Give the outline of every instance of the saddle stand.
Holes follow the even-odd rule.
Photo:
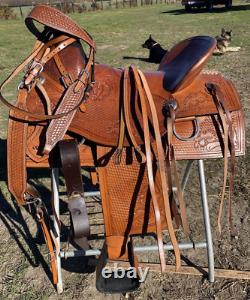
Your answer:
[[[182,188],[184,192],[190,174],[195,161],[199,176],[200,192],[205,234],[205,241],[199,241],[187,243],[179,243],[180,250],[195,249],[199,249],[203,248],[207,250],[208,272],[207,277],[210,282],[214,282],[214,257],[212,235],[210,223],[209,211],[204,168],[204,164],[203,160],[193,161],[195,160],[190,160],[187,164],[182,181]],[[56,241],[58,245],[56,252],[57,269],[58,275],[57,291],[59,294],[63,292],[63,281],[61,263],[61,259],[66,259],[74,257],[97,257],[101,255],[101,249],[75,250],[63,250],[60,238],[61,234],[58,224],[58,220],[60,220],[60,205],[59,168],[52,168],[51,173],[52,199],[54,209],[54,226],[56,233]],[[150,246],[134,246],[134,252],[136,253],[158,251],[158,245],[152,245]],[[96,191],[92,192],[84,192],[84,199],[91,198],[94,202],[96,197],[100,197],[100,191]],[[174,247],[170,244],[164,244],[164,251],[172,251]],[[99,201],[96,201],[97,205]]]

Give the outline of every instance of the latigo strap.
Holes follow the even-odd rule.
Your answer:
[[[64,176],[67,189],[68,201],[68,208],[70,212],[71,218],[71,223],[73,238],[76,244],[80,246],[85,249],[89,248],[88,247],[87,239],[90,235],[90,229],[88,217],[87,210],[84,197],[84,193],[81,170],[80,163],[78,146],[76,140],[67,140],[63,141],[60,141],[58,145],[60,150],[60,154],[62,169]]]

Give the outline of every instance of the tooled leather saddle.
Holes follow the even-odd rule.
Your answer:
[[[113,259],[130,259],[132,264],[137,265],[137,258],[133,255],[132,235],[155,233],[158,241],[160,262],[163,271],[166,265],[163,247],[163,230],[167,230],[175,252],[176,268],[180,267],[180,255],[173,222],[182,225],[185,233],[189,234],[185,205],[179,181],[176,160],[212,158],[224,157],[224,181],[219,218],[221,218],[223,202],[228,171],[228,157],[231,156],[230,173],[229,179],[232,193],[235,157],[244,154],[244,130],[242,109],[238,93],[230,80],[225,79],[222,75],[202,73],[202,69],[216,46],[216,40],[207,36],[198,36],[187,39],[174,46],[164,57],[157,71],[143,72],[132,66],[127,69],[118,69],[105,65],[95,63],[96,44],[87,32],[58,10],[44,5],[37,5],[26,18],[25,22],[30,31],[38,38],[32,52],[1,86],[0,100],[11,108],[9,116],[8,137],[8,181],[9,189],[20,205],[36,204],[39,197],[37,191],[27,182],[26,167],[48,166],[59,153],[54,149],[59,146],[63,171],[67,184],[71,216],[76,238],[86,238],[90,234],[83,194],[80,166],[96,166],[101,195],[105,227],[105,241],[102,257]],[[37,212],[51,255],[51,264],[54,282],[57,283],[53,238],[45,223],[43,205],[39,202]],[[3,88],[26,67],[23,79],[19,86],[18,98],[15,105],[10,104],[2,95]],[[126,282],[123,287],[114,288],[114,282],[109,283],[101,281],[96,286],[102,291],[118,292],[132,290],[138,287],[138,282]],[[87,57],[80,42],[87,43],[90,49]],[[33,21],[44,24],[44,30],[40,32]],[[77,179],[77,184],[72,183],[72,173]],[[83,138],[87,141],[82,146],[79,142]],[[177,187],[177,193],[172,192],[173,186]]]

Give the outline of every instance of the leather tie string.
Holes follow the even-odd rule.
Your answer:
[[[146,161],[148,176],[149,187],[152,199],[155,216],[157,236],[161,266],[163,272],[166,265],[164,251],[162,227],[161,218],[157,194],[156,195],[155,180],[153,170],[153,162],[150,138],[149,117],[148,107],[149,107],[153,125],[156,144],[156,149],[158,161],[158,165],[160,174],[162,189],[162,196],[164,200],[164,206],[167,225],[171,241],[172,242],[176,260],[176,266],[177,270],[181,266],[180,259],[180,254],[178,244],[175,235],[172,220],[169,199],[169,194],[168,179],[166,173],[166,168],[165,155],[162,143],[159,126],[159,122],[153,98],[146,80],[144,74],[131,65],[130,70],[134,78],[139,96],[138,98],[140,102],[141,106],[143,122],[144,141],[146,154]],[[138,152],[141,151],[135,140],[130,120],[130,109],[129,105],[130,99],[129,95],[126,89],[126,81],[128,81],[128,71],[124,70],[124,99],[123,103],[126,128],[134,147]],[[145,162],[143,158],[141,162]],[[141,157],[145,156],[144,153]]]
[[[223,212],[224,201],[227,181],[228,175],[228,157],[230,151],[231,153],[231,162],[229,184],[228,209],[229,215],[229,224],[232,237],[236,235],[233,225],[232,214],[232,199],[234,188],[235,161],[235,146],[234,139],[235,141],[234,133],[232,125],[232,121],[231,114],[229,111],[223,98],[224,98],[223,94],[218,85],[212,83],[206,85],[207,89],[212,94],[214,102],[218,110],[218,112],[222,125],[223,135],[224,153],[224,175],[222,191],[220,206],[218,216],[218,220],[217,222],[219,234],[221,234],[221,220]],[[228,146],[230,142],[230,147]]]

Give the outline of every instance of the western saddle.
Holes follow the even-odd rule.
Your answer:
[[[71,216],[73,239],[84,249],[88,248],[87,239],[90,233],[87,211],[83,195],[83,187],[80,166],[92,166],[96,168],[101,195],[105,227],[105,241],[97,272],[97,288],[101,291],[118,292],[135,290],[138,286],[138,281],[127,279],[117,286],[114,280],[109,281],[101,278],[100,271],[108,259],[129,259],[132,265],[138,266],[137,259],[133,252],[132,236],[155,233],[157,238],[161,267],[164,271],[166,263],[163,246],[163,230],[167,230],[173,247],[176,261],[176,268],[180,268],[180,253],[173,223],[173,219],[177,226],[182,225],[184,232],[189,236],[189,229],[184,201],[176,164],[177,160],[213,158],[224,157],[224,181],[218,221],[219,229],[228,174],[229,162],[228,157],[231,156],[229,181],[230,185],[229,204],[232,196],[235,161],[235,156],[244,155],[244,130],[242,109],[238,93],[231,82],[219,74],[202,73],[203,66],[208,60],[216,45],[216,40],[207,36],[198,36],[186,39],[175,46],[165,56],[156,72],[142,72],[134,66],[124,69],[115,68],[102,64],[95,63],[96,46],[90,35],[70,19],[59,11],[46,5],[37,5],[24,20],[29,30],[37,37],[37,41],[30,55],[13,72],[1,86],[0,100],[6,105],[10,107],[7,144],[8,162],[8,185],[10,191],[20,205],[35,205],[38,219],[41,224],[51,256],[51,266],[54,283],[58,282],[54,251],[55,245],[53,235],[44,218],[46,210],[38,192],[27,181],[26,167],[51,167],[60,156],[60,163],[66,182],[68,197],[68,206]],[[18,88],[18,97],[15,105],[8,102],[2,94],[4,87],[25,68],[24,76]],[[87,57],[80,42],[87,43],[90,49]],[[40,32],[33,21],[44,25],[44,30]],[[232,219],[230,214],[231,231],[233,231]],[[172,192],[174,185],[177,189],[177,193]],[[86,143],[81,144],[82,137]]]

